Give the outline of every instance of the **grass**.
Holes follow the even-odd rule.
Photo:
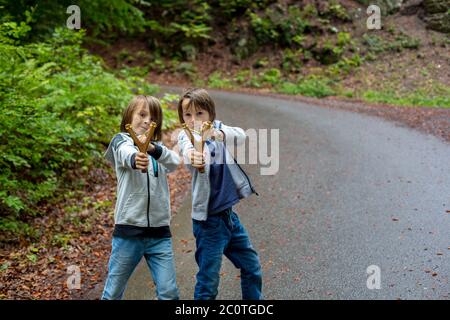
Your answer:
[[[315,77],[311,77],[300,81],[299,83],[285,82],[278,87],[277,91],[281,93],[293,95],[301,95],[320,98],[328,96],[335,95],[336,91],[332,88],[332,84],[330,79],[325,78]]]
[[[450,88],[442,86],[442,93],[437,92],[435,93],[431,93],[421,90],[408,94],[403,95],[389,90],[382,90],[378,91],[372,90],[368,90],[362,94],[362,98],[366,101],[371,102],[385,103],[393,105],[406,106],[433,107],[450,108]]]
[[[210,75],[208,79],[208,83],[207,83],[210,88],[214,88],[221,89],[219,88],[228,89],[235,87],[232,80],[227,78],[219,72],[217,71]]]
[[[297,81],[290,81],[285,78],[280,70],[276,68],[270,68],[254,74],[251,69],[245,69],[240,71],[232,77],[227,77],[224,73],[217,71],[210,75],[207,81],[201,83],[211,88],[222,89],[235,89],[244,87],[257,88],[268,88],[273,92],[291,95],[299,95],[311,97],[321,98],[329,96],[339,96],[349,98],[357,98],[368,102],[383,103],[399,106],[434,107],[445,108],[450,108],[450,87],[442,83],[434,81],[422,86],[416,86],[418,89],[414,91],[408,91],[402,90],[401,85],[391,81],[384,82],[381,87],[373,88],[350,88],[341,86],[339,79],[336,75],[338,71],[346,74],[358,67],[361,63],[361,58],[356,53],[353,57],[340,61],[343,63],[333,65],[334,69],[330,69],[320,75],[310,75]]]
[[[323,76],[310,76],[297,82],[284,81],[278,73],[272,69],[267,72],[261,72],[259,77],[254,77],[247,78],[248,74],[239,74],[233,78],[227,78],[219,72],[215,72],[210,76],[206,85],[211,88],[222,89],[229,89],[245,87],[249,87],[260,88],[264,86],[269,88],[274,92],[291,95],[299,95],[311,97],[321,98],[329,96],[340,96],[348,98],[360,98],[368,102],[383,103],[399,106],[406,106],[429,107],[450,108],[450,87],[440,83],[435,83],[431,89],[421,89],[408,93],[403,93],[386,88],[372,89],[361,91],[350,88],[339,87],[339,84],[335,81]]]

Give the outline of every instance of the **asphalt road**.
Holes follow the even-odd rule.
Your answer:
[[[218,118],[227,124],[248,129],[279,129],[279,171],[274,175],[261,175],[261,165],[244,165],[259,194],[243,200],[235,208],[251,237],[253,243],[259,253],[263,269],[263,291],[266,299],[449,299],[450,295],[450,199],[450,145],[434,137],[395,124],[376,117],[266,97],[210,91],[216,102]],[[177,267],[177,279],[182,299],[192,299],[196,268],[194,258],[195,244],[190,217],[190,200],[189,198],[172,221],[172,228]],[[131,278],[125,295],[126,299],[153,299],[155,294],[149,271],[142,262]],[[219,299],[241,299],[239,271],[224,257],[219,294]],[[380,271],[380,289],[369,289],[367,267],[377,265]]]

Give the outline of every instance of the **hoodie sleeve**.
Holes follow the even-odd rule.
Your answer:
[[[135,169],[134,164],[134,158],[138,151],[132,142],[120,134],[116,134],[113,138],[105,154],[105,158],[111,163],[116,166],[120,166],[132,169]]]
[[[242,128],[236,127],[227,126],[222,123],[220,123],[219,131],[220,129],[224,134],[225,135],[224,140],[228,145],[231,144],[241,145],[241,144],[245,143],[246,139],[246,135],[244,130]]]
[[[184,131],[185,130],[181,130],[178,136],[178,143],[179,151],[183,159],[183,162],[186,167],[191,170],[193,169],[189,158],[187,154],[190,150],[194,150],[194,148],[190,140]]]
[[[166,168],[167,172],[171,172],[175,170],[177,170],[176,169],[180,163],[180,159],[176,152],[173,151],[169,149],[165,146],[161,144],[154,144],[155,148],[155,150],[151,153],[149,153],[152,157]]]

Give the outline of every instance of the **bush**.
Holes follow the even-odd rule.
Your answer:
[[[110,72],[105,71],[100,60],[87,53],[80,45],[85,32],[77,32],[66,29],[56,29],[51,38],[46,42],[26,44],[21,43],[20,35],[26,35],[24,24],[2,23],[0,27],[1,40],[0,45],[0,137],[2,141],[0,148],[0,231],[14,231],[17,225],[14,221],[38,214],[41,201],[52,197],[59,188],[64,185],[64,174],[75,168],[97,164],[105,146],[113,134],[119,130],[120,114],[134,94],[154,94],[158,89],[137,76],[125,75],[120,79]],[[169,120],[175,118],[174,112],[165,111],[165,118]]]
[[[302,37],[301,36],[309,25],[308,21],[305,20],[300,8],[295,6],[282,7],[280,6],[275,9],[267,8],[263,14],[257,14],[248,10],[248,15],[250,19],[250,24],[253,32],[257,40],[260,45],[269,44],[278,44],[283,47],[288,47],[292,45],[300,45],[302,41]]]
[[[410,106],[436,107],[445,108],[450,108],[450,88],[437,84],[432,89],[428,91],[424,89],[417,90],[411,93],[401,93],[391,90],[380,90],[382,91],[368,90],[362,94],[363,99],[370,102],[388,103],[393,105]]]
[[[249,8],[256,9],[265,8],[271,3],[275,0],[255,0],[257,1],[251,0],[218,0],[216,1],[211,1],[211,5],[220,10],[221,15],[226,22],[228,19],[245,14],[246,10]]]
[[[382,38],[378,36],[365,34],[363,36],[363,42],[368,48],[369,52],[374,54],[378,54],[385,51],[400,52],[404,49],[418,49],[421,44],[420,39],[411,37],[403,33],[399,33],[395,38],[391,40]]]
[[[231,80],[224,77],[221,72],[217,71],[213,73],[208,77],[208,87],[215,88],[232,88],[233,84]]]
[[[272,85],[275,85],[279,83],[281,79],[281,74],[280,70],[275,68],[270,68],[272,69],[267,70],[262,73],[261,74],[261,81],[264,83]]]
[[[335,18],[344,21],[351,21],[352,19],[350,15],[347,11],[347,9],[340,4],[335,1],[331,1],[325,13],[323,14],[331,18]]]
[[[302,64],[301,62],[303,57],[304,57],[303,53],[303,49],[301,49],[294,51],[290,49],[285,49],[283,52],[283,59],[281,65],[282,69],[287,72],[291,72],[296,73],[300,72]]]
[[[308,96],[321,98],[324,97],[334,95],[336,94],[335,90],[331,87],[332,82],[328,79],[315,76],[310,76],[309,78],[302,80],[297,83],[287,82],[282,83],[278,89],[279,92],[287,94]]]
[[[210,38],[211,26],[210,5],[206,2],[201,0],[191,0],[187,1],[181,0],[157,0],[149,0],[138,5],[148,18],[146,22],[146,32],[145,36],[149,39],[149,44],[152,49],[155,49],[168,56],[174,57],[175,56],[186,59],[192,59],[197,50],[192,50],[198,48],[202,48]]]
[[[34,5],[27,1],[23,0],[13,1],[0,0],[0,6],[3,11],[3,17],[0,22],[13,21],[26,21],[33,30],[25,40],[33,40],[46,38],[52,34],[55,28],[65,26],[69,15],[65,12],[70,5],[75,4],[79,6],[81,11],[81,26],[89,31],[92,37],[102,36],[108,38],[115,36],[119,33],[130,34],[143,31],[146,24],[142,11],[134,5],[135,1],[119,0],[99,0],[95,1],[83,0],[74,1],[66,0],[61,0],[55,1],[47,0],[39,1]]]
[[[362,62],[362,59],[359,54],[355,54],[348,58],[344,56],[341,60],[334,64],[330,66],[328,70],[328,74],[334,78],[347,75],[352,71],[360,66]]]

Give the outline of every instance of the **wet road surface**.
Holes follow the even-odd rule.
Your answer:
[[[244,199],[234,208],[249,232],[253,244],[260,256],[263,272],[263,290],[265,299],[449,299],[450,291],[450,145],[432,136],[388,122],[380,118],[279,99],[226,92],[210,91],[216,103],[217,118],[226,124],[249,129],[279,129],[279,171],[273,175],[261,175],[261,168],[270,166],[260,164],[243,166],[251,178],[259,195]],[[181,299],[192,299],[197,267],[194,258],[195,245],[190,217],[190,197],[172,220],[172,229],[177,268],[177,278]],[[154,287],[147,266],[141,262],[130,280],[125,296],[128,299],[155,299]],[[239,271],[224,257],[218,299],[241,299]],[[380,289],[369,289],[367,268],[374,265],[380,268]]]

